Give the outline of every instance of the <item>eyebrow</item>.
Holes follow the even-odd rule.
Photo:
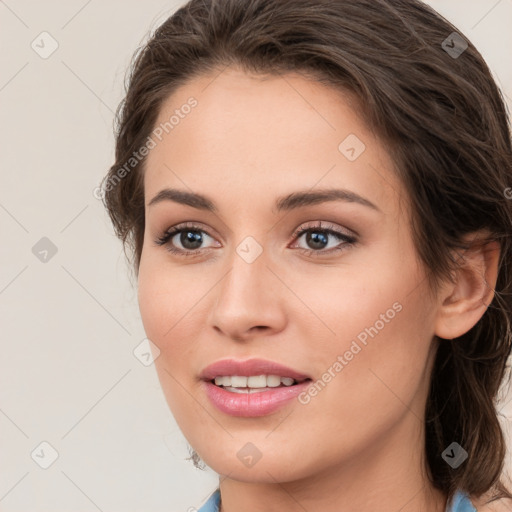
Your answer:
[[[303,207],[330,201],[343,201],[362,205],[382,213],[379,207],[369,200],[352,191],[344,189],[323,189],[319,190],[311,190],[297,191],[281,197],[276,200],[275,205],[276,212],[288,211]],[[207,197],[200,194],[177,189],[165,188],[156,194],[147,205],[149,207],[164,201],[171,201],[198,209],[216,213],[218,210],[213,201]]]

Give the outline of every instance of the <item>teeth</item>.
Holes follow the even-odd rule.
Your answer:
[[[244,388],[228,387],[224,387],[225,390],[228,391],[241,394],[249,394],[258,393],[264,391],[265,391],[269,388]]]
[[[269,376],[267,376],[266,381],[267,387],[278,387],[281,383],[281,379],[279,376],[271,375]]]
[[[232,376],[231,379],[231,387],[248,387],[247,384],[248,378],[244,376]]]
[[[274,375],[260,375],[258,376],[219,376],[215,377],[215,384],[219,386],[237,388],[255,388],[277,387],[281,385],[290,386],[295,382],[293,378],[285,377],[281,377]]]
[[[247,387],[252,388],[262,388],[267,387],[267,378],[264,374],[259,376],[251,376],[247,378]],[[232,387],[237,387],[236,384],[233,384],[233,377],[232,379]]]

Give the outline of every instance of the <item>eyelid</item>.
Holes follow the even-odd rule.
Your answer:
[[[336,247],[325,250],[306,249],[298,246],[298,249],[305,254],[317,257],[328,256],[344,250],[346,246],[354,246],[358,241],[358,234],[334,224],[320,220],[305,222],[293,231],[292,238],[292,243],[298,244],[300,238],[305,232],[319,230],[339,239],[340,241]],[[180,249],[172,246],[170,242],[174,236],[188,229],[191,231],[198,231],[204,233],[215,241],[215,237],[211,235],[201,222],[191,221],[187,221],[175,225],[165,230],[162,236],[155,240],[155,244],[161,246],[169,246],[165,249],[179,256],[198,257],[213,247],[202,248],[195,250]]]
[[[310,221],[302,224],[292,233],[294,238],[300,235],[303,231],[313,229],[317,229],[322,231],[333,232],[346,236],[348,238],[357,238],[358,234],[353,231],[348,229],[326,221],[317,220],[315,221]]]
[[[210,228],[206,228],[205,225],[200,222],[192,221],[186,221],[172,226],[164,230],[163,234],[156,239],[155,242],[158,245],[165,245],[169,243],[172,238],[182,231],[188,229],[192,231],[199,231],[206,234],[206,235],[215,240],[215,236],[211,235],[209,231]],[[198,253],[204,249],[200,249],[195,251],[188,251],[191,252]],[[177,251],[181,251],[185,252],[187,250],[181,250],[177,249]]]
[[[195,230],[204,232],[210,236],[210,237],[215,238],[210,232],[214,231],[208,226],[207,226],[201,222],[197,221],[186,221],[171,226],[163,231],[164,236],[171,232],[175,232],[186,229]],[[222,238],[216,234],[215,236],[218,238]]]

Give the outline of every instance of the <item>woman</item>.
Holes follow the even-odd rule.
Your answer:
[[[506,446],[495,406],[511,346],[512,274],[511,137],[503,99],[482,57],[465,37],[429,7],[416,0],[191,0],[160,26],[134,60],[126,97],[119,111],[115,162],[103,182],[104,200],[118,236],[131,251],[144,329],[154,348],[159,379],[171,411],[194,451],[194,464],[201,459],[220,475],[220,485],[200,511],[274,510],[441,511],[495,510],[494,505],[510,507],[510,493],[501,479]]]

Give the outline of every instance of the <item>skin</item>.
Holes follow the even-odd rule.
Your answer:
[[[437,296],[429,296],[424,269],[413,246],[410,227],[410,204],[383,143],[365,126],[351,97],[296,73],[270,77],[253,76],[233,67],[197,78],[176,90],[162,106],[156,126],[194,95],[199,104],[148,153],[145,175],[146,227],[138,281],[139,304],[146,335],[161,351],[155,363],[166,401],[184,435],[203,460],[220,475],[222,512],[289,510],[443,512],[447,496],[431,487],[424,469],[424,410],[435,346],[434,335],[452,339],[469,330],[484,313],[493,296],[499,249],[474,250],[453,283],[445,283]],[[274,360],[311,376],[315,382],[350,348],[352,341],[398,301],[402,308],[307,405],[294,400],[271,415],[255,418],[232,417],[217,410],[204,394],[198,373],[218,359],[259,357]],[[272,207],[276,198],[296,190],[346,188],[373,202],[380,211],[352,202],[330,201],[279,213]],[[202,255],[182,258],[153,243],[171,227],[186,221],[199,223],[203,232]],[[217,214],[169,201],[149,206],[148,202],[166,186],[205,194],[218,206]],[[325,252],[345,243],[329,234],[327,249],[292,235],[298,227],[317,227],[321,220],[337,230],[357,235],[357,241],[337,252]],[[367,147],[355,161],[349,161],[337,148],[349,134],[355,134]],[[263,249],[256,261],[248,263],[236,253],[237,246],[250,235]],[[250,441],[263,455],[251,468],[241,463],[236,453]],[[167,244],[186,250],[177,235]],[[300,248],[324,253],[308,256]]]

